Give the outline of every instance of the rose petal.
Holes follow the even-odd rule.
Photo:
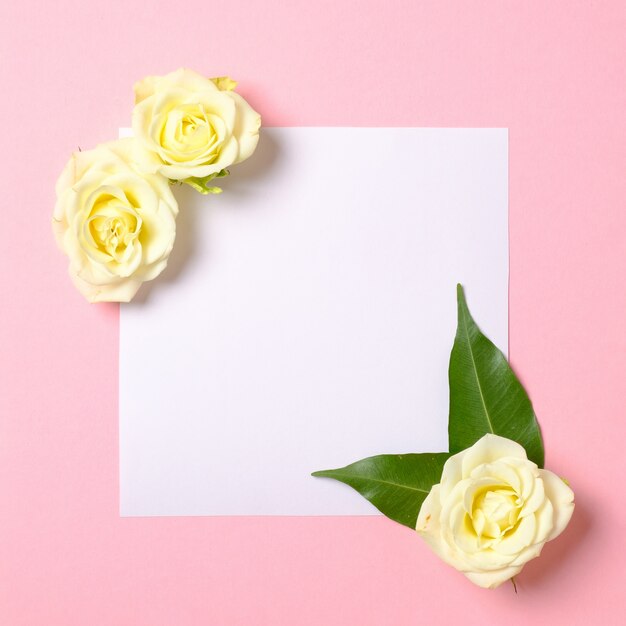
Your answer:
[[[509,567],[487,572],[464,572],[467,578],[477,585],[484,588],[493,589],[498,587],[503,583],[517,575],[521,571],[522,567]]]
[[[567,526],[570,520],[574,510],[574,494],[570,487],[567,486],[563,480],[553,473],[547,470],[541,469],[540,473],[543,483],[546,495],[550,501],[554,509],[553,518],[553,527],[548,539],[551,540],[557,537]]]
[[[481,465],[490,463],[508,457],[527,459],[525,449],[518,443],[500,436],[492,434],[486,434],[471,447],[467,449],[462,461],[462,474],[463,478],[469,477],[473,469]]]

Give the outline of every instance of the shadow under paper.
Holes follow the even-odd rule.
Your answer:
[[[173,191],[179,206],[179,214],[176,221],[176,239],[165,270],[156,279],[144,283],[131,303],[124,306],[143,305],[148,301],[153,289],[158,289],[165,284],[176,281],[183,272],[198,246],[202,246],[203,242],[199,240],[197,228],[197,197],[199,193],[189,186],[183,184],[174,186]],[[230,168],[231,174],[214,182],[223,189],[223,194],[215,195],[208,195],[202,200],[208,205],[201,210],[210,210],[215,203],[219,203],[220,195],[227,195],[238,198],[238,205],[243,209],[247,207],[246,198],[251,197],[256,189],[255,182],[260,178],[268,175],[278,158],[280,149],[274,136],[262,130],[258,146],[254,154],[247,160]],[[196,208],[189,208],[195,204]]]

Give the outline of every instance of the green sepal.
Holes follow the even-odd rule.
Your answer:
[[[185,179],[180,182],[188,185],[203,195],[212,194],[217,194],[222,193],[223,190],[219,187],[210,185],[208,183],[216,178],[222,178],[229,175],[229,170],[223,169],[218,172],[201,178],[196,177],[192,177]]]

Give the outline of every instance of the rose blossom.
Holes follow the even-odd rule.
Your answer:
[[[259,137],[260,117],[240,95],[233,91],[235,82],[227,78],[208,79],[188,69],[181,69],[161,77],[157,76],[147,77],[135,85],[135,105],[132,124],[133,132],[144,151],[137,156],[143,168],[150,172],[158,172],[170,179],[183,181],[190,178],[204,178],[218,174],[227,167],[247,159],[255,150]]]
[[[443,560],[462,572],[473,582],[481,587],[494,588],[519,573],[525,563],[539,555],[545,543],[559,535],[568,524],[574,509],[574,494],[561,478],[529,461],[523,446],[500,436],[488,434],[469,448],[449,458],[444,465],[440,484],[434,486],[423,503],[417,521],[416,530]]]
[[[121,139],[86,151],[74,153],[57,182],[57,201],[53,216],[53,226],[58,245],[70,258],[69,274],[76,286],[89,301],[130,301],[143,282],[153,279],[164,269],[175,238],[175,219],[179,209],[166,179],[158,175],[141,173],[133,161],[136,150],[134,139]]]

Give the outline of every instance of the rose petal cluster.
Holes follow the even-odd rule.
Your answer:
[[[247,158],[254,152],[259,138],[260,117],[234,89],[236,83],[227,77],[208,79],[186,68],[161,77],[151,76],[135,84],[136,104],[133,116],[133,137],[100,145],[93,149],[74,153],[61,174],[56,186],[57,200],[53,215],[53,228],[58,245],[70,260],[69,271],[74,284],[90,302],[114,301],[127,302],[133,298],[142,283],[158,276],[165,268],[175,240],[178,207],[170,185],[176,181],[186,182],[203,193],[220,191],[205,184],[210,179],[228,174],[226,168]]]
[[[161,77],[148,77],[135,85],[136,103],[133,114],[133,132],[144,149],[141,153],[142,165],[146,171],[158,172],[172,180],[201,179],[216,175],[227,168],[246,159],[254,152],[259,139],[260,115],[233,89],[236,83],[227,78],[208,79],[188,69],[181,69]]]
[[[416,529],[440,558],[466,575],[473,583],[486,588],[494,588],[516,575],[528,561],[538,556],[546,542],[558,536],[569,523],[574,507],[574,494],[561,478],[529,461],[523,447],[514,441],[488,433],[471,447],[449,458],[444,466],[440,483],[432,487],[419,512]]]
[[[114,301],[129,302],[144,281],[151,280],[161,273],[165,267],[175,239],[178,206],[166,179],[160,176],[141,172],[133,160],[134,148],[133,139],[122,139],[95,147],[91,150],[73,153],[57,183],[57,201],[53,216],[53,227],[58,245],[70,258],[69,273],[76,287],[91,302]]]

